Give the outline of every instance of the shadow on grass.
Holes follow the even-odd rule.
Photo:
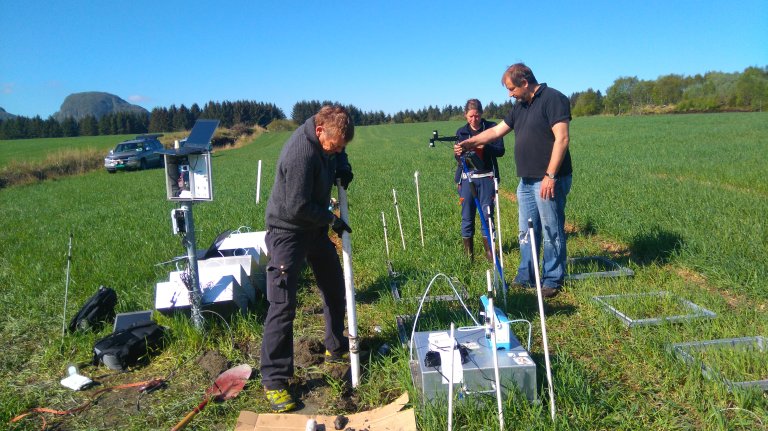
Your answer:
[[[373,303],[382,297],[389,296],[395,298],[397,294],[401,300],[420,300],[429,282],[437,273],[428,273],[422,269],[412,268],[393,268],[390,274],[379,277],[365,288],[356,292],[356,298],[358,302],[367,303]],[[435,281],[430,291],[429,296],[437,296],[454,295],[452,290],[444,278]],[[410,297],[407,292],[404,292],[403,287],[406,283],[414,280],[425,280],[424,286],[418,293],[417,297]],[[467,288],[460,280],[454,280],[454,287],[461,293],[462,291],[466,292]],[[448,277],[454,279],[451,274],[444,274]]]
[[[535,288],[523,288],[511,286],[508,292],[506,307],[502,299],[500,302],[500,308],[505,309],[509,319],[514,319],[521,318],[532,322],[538,319],[539,311],[537,293]],[[574,314],[577,308],[570,304],[561,303],[555,298],[550,299],[544,299],[544,309],[547,316],[556,314],[561,315],[570,315]]]
[[[655,226],[648,231],[636,234],[633,238],[630,245],[631,254],[634,261],[641,265],[656,264],[664,264],[669,262],[684,246],[684,240],[679,234],[667,231],[657,226]]]

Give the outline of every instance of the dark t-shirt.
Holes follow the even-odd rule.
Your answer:
[[[570,102],[566,96],[542,83],[536,92],[531,103],[519,101],[515,103],[512,109],[504,119],[505,123],[515,131],[515,143],[514,148],[517,176],[527,178],[543,178],[549,165],[555,138],[551,127],[558,122],[571,121]],[[571,175],[572,171],[570,152],[566,150],[561,166],[556,175],[561,176]]]

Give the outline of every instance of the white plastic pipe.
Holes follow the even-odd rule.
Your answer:
[[[261,178],[262,164],[262,160],[258,160],[257,177],[256,194],[256,198],[255,200],[257,205],[260,201],[260,192]]]
[[[452,431],[452,426],[453,422],[452,418],[453,408],[453,395],[454,373],[453,369],[455,364],[454,363],[454,356],[455,340],[454,336],[455,332],[455,327],[454,322],[451,322],[450,327],[450,350],[448,371],[449,375],[448,402],[448,425],[447,430]]]
[[[393,191],[393,196],[396,213],[402,244],[403,250],[406,250],[406,247],[404,237],[401,220],[400,214],[399,207],[397,200],[396,190],[394,188]]]
[[[542,291],[537,254],[537,246],[536,248],[532,219],[528,220],[529,229],[528,233],[531,246],[532,257],[535,275],[539,309],[540,315],[544,354],[545,356],[546,373],[548,382],[549,391],[551,419],[555,421],[555,404],[553,388],[551,368],[548,345],[544,309]]]
[[[414,174],[416,188],[417,204],[418,210],[418,214],[420,231],[421,243],[423,248],[425,244],[424,241],[424,236],[422,218],[422,214],[420,202],[420,193],[418,177],[419,173],[416,170]]]
[[[348,333],[350,348],[350,359],[352,386],[357,387],[359,383],[360,368],[358,340],[357,335],[357,325],[355,291],[353,278],[352,265],[351,239],[348,232],[343,231],[342,240],[342,246],[343,268],[345,284],[345,291],[348,325]],[[347,197],[346,190],[341,186],[340,181],[337,181],[337,185],[339,201],[340,215],[341,219],[348,223],[349,219]]]
[[[500,431],[504,431],[504,425],[502,401],[501,384],[497,352],[496,329],[496,313],[493,298],[489,296],[488,301],[488,311],[485,313],[490,313],[490,318],[489,323],[491,327],[491,346],[493,358],[495,384],[497,403],[499,426]],[[487,270],[487,281],[489,288],[491,284],[491,271]]]

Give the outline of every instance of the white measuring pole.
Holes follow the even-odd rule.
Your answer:
[[[260,201],[260,192],[261,180],[262,164],[262,160],[259,160],[258,163],[257,174],[256,195],[255,201],[257,205]]]
[[[387,259],[387,261],[389,261],[390,255],[390,253],[388,241],[388,237],[386,221],[384,212],[382,210],[381,215],[383,225],[384,235],[385,247]]]
[[[488,309],[486,313],[490,313],[490,319],[489,323],[491,327],[490,336],[491,334],[491,346],[493,358],[495,384],[497,403],[499,426],[500,431],[504,431],[504,426],[502,400],[501,385],[499,370],[497,351],[496,330],[496,314],[493,299],[490,295],[488,298]],[[489,292],[491,288],[491,271],[487,269],[487,281]]]
[[[448,402],[448,425],[447,430],[452,431],[453,419],[452,421],[453,405],[453,395],[454,373],[453,369],[455,364],[454,363],[454,356],[455,340],[454,336],[455,332],[455,327],[454,322],[451,322],[450,327],[450,355],[448,371],[449,375]]]
[[[498,179],[494,176],[495,196],[495,203],[496,221],[499,255],[499,262],[502,269],[504,268],[503,257],[502,241],[501,226],[500,207],[499,192],[499,186]]]
[[[345,291],[348,325],[348,332],[350,351],[351,378],[353,387],[357,387],[359,383],[360,365],[357,331],[356,303],[352,267],[352,261],[351,240],[349,232],[343,231],[342,240],[342,247],[343,267],[345,286]],[[340,214],[342,220],[349,224],[348,206],[346,190],[341,185],[338,179],[337,184],[339,202]]]
[[[66,333],[66,314],[68,294],[68,289],[70,278],[71,253],[72,247],[72,233],[70,232],[67,258],[66,277],[65,286],[64,303],[63,312],[62,335],[63,337]]]
[[[419,175],[418,171],[415,171],[414,178],[415,178],[416,190],[417,201],[418,213],[420,231],[421,241],[422,247],[424,247],[424,236],[422,219],[422,215],[420,201],[420,193],[418,175]]]
[[[539,308],[545,360],[547,380],[548,379],[551,418],[554,422],[555,416],[555,404],[550,361],[547,336],[544,309],[542,291],[537,254],[537,247],[536,247],[532,220],[528,218],[528,224],[529,228],[528,233],[531,246],[532,258],[532,263],[534,267]]]
[[[399,207],[397,200],[396,190],[392,188],[393,194],[394,204],[396,212],[401,239],[402,243],[403,250],[406,250],[406,247],[404,237],[401,220],[400,214]]]

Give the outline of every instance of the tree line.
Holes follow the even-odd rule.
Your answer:
[[[748,67],[741,73],[709,72],[703,75],[685,76],[672,74],[661,76],[655,80],[641,80],[636,77],[622,77],[615,80],[604,95],[590,88],[586,91],[574,93],[570,97],[573,116],[608,114],[614,115],[629,114],[705,112],[748,111],[761,111],[768,108],[768,67]]]
[[[761,111],[768,108],[768,67],[748,67],[742,72],[727,73],[719,72],[708,72],[704,75],[686,76],[672,74],[661,76],[655,80],[641,80],[636,77],[619,77],[603,94],[590,88],[586,91],[573,93],[570,98],[573,116],[666,113],[744,111]],[[153,109],[149,114],[117,112],[98,118],[88,116],[78,120],[71,118],[58,121],[52,116],[44,120],[38,116],[31,118],[20,116],[0,121],[0,140],[11,139],[129,134],[181,131],[189,130],[198,118],[218,119],[222,127],[230,128],[236,125],[267,127],[273,121],[287,119],[283,111],[274,104],[250,101],[207,102],[201,109],[197,103],[188,108],[184,105]],[[415,111],[408,109],[390,115],[380,111],[363,111],[353,105],[343,105],[349,111],[355,125],[367,125],[455,120],[463,120],[463,105],[429,106]],[[307,100],[295,103],[291,113],[291,120],[299,125],[319,110],[322,105],[339,102]],[[484,110],[484,118],[502,119],[512,107],[512,100],[499,104],[488,102]]]
[[[219,119],[221,127],[230,128],[239,123],[247,127],[258,126],[265,127],[274,120],[286,119],[283,111],[274,104],[250,101],[226,102],[208,102],[201,108],[197,103],[188,108],[183,104],[178,107],[172,105],[167,108],[156,107],[149,114],[120,112],[107,114],[98,119],[92,115],[76,120],[70,116],[59,122],[52,116],[45,120],[38,116],[31,118],[20,116],[0,121],[0,139],[13,139],[84,136],[152,133],[182,131],[190,130],[198,118]]]

